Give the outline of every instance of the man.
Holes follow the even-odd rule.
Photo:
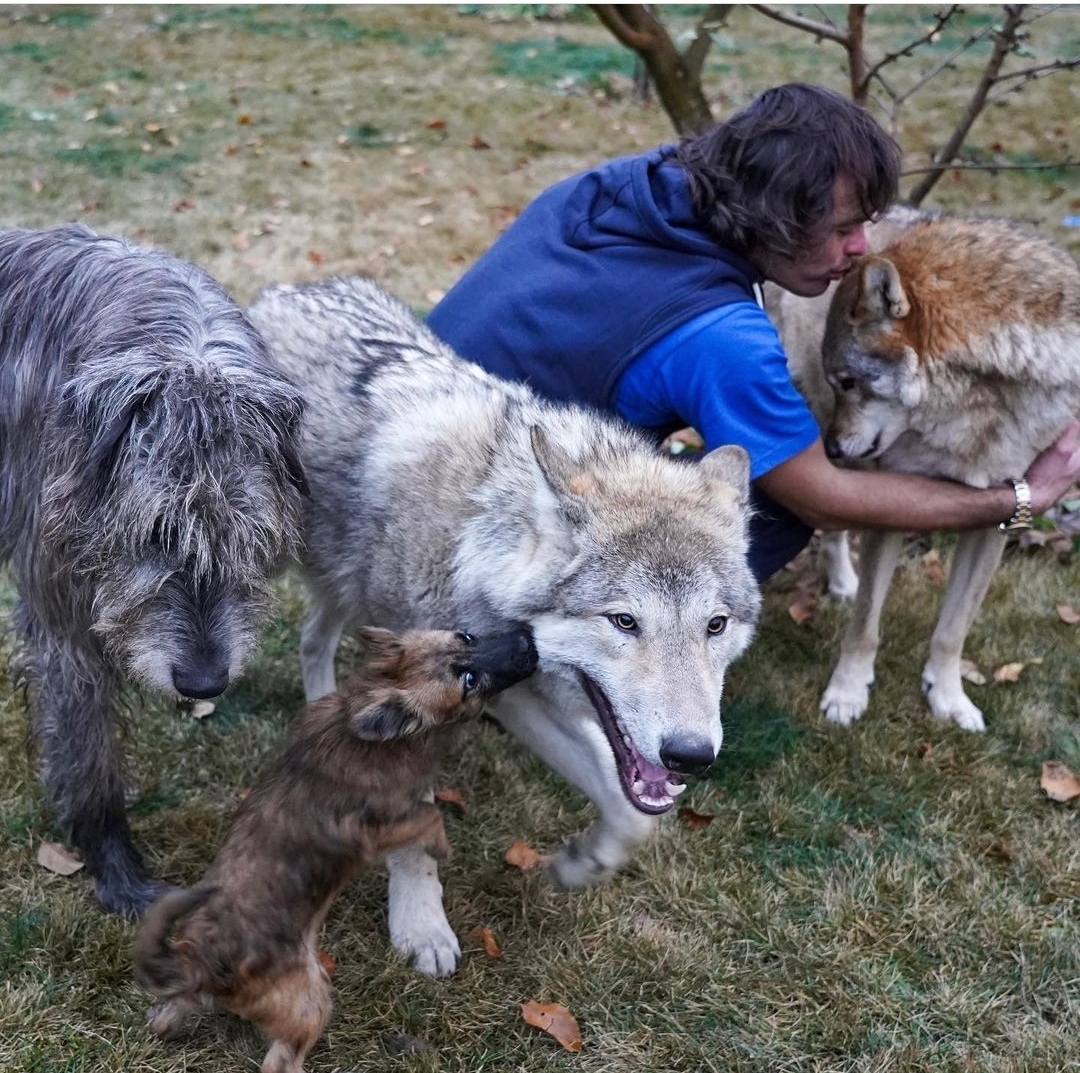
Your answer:
[[[836,467],[826,457],[816,423],[791,381],[779,338],[757,299],[764,279],[806,298],[821,294],[866,251],[863,224],[883,213],[896,196],[901,150],[866,112],[832,90],[794,83],[766,91],[730,119],[681,144],[614,160],[561,182],[540,195],[431,312],[431,328],[462,355],[501,376],[526,381],[541,394],[609,410],[661,437],[682,426],[693,426],[709,448],[736,442],[749,451],[756,511],[751,532],[751,566],[760,581],[778,570],[806,544],[814,528],[949,529],[983,528],[1013,517],[1021,507],[1013,484],[983,489],[912,475],[853,471]],[[1050,508],[1080,474],[1080,423],[1074,422],[1025,474],[1035,514]]]

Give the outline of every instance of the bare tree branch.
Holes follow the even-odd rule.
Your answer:
[[[1024,5],[1005,5],[1003,24],[994,36],[994,48],[976,88],[961,118],[945,146],[934,156],[936,168],[932,168],[910,193],[907,199],[912,205],[918,206],[938,181],[958,152],[973,124],[985,106],[988,95],[999,75],[1006,58],[1016,47],[1019,27],[1024,23]]]
[[[867,82],[876,76],[880,70],[902,58],[910,56],[920,47],[932,41],[953,18],[959,10],[959,5],[952,5],[946,12],[935,14],[935,25],[918,38],[911,41],[897,50],[886,54],[875,64],[869,67],[865,76]],[[954,56],[974,42],[969,42],[953,53]],[[984,36],[990,30],[984,30],[980,36]]]
[[[781,23],[813,34],[818,37],[836,42],[847,48],[848,34],[837,29],[833,24],[813,20],[799,14],[791,12],[787,9],[764,4],[750,4],[752,9],[769,18]]]
[[[1076,168],[1080,166],[1080,161],[1070,156],[1060,161],[1039,163],[995,163],[968,161],[952,161],[945,170],[986,171],[993,172],[1010,170],[1039,171]],[[935,164],[927,167],[904,169],[901,175],[906,176],[930,173],[938,171],[941,165]]]

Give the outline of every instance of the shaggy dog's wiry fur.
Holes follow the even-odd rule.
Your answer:
[[[266,362],[262,340],[220,287],[195,265],[74,226],[0,232],[0,554],[9,566],[21,598],[14,622],[23,647],[19,671],[31,694],[43,781],[60,820],[85,859],[104,908],[137,915],[162,888],[146,872],[129,833],[116,723],[118,690],[125,680],[178,697],[203,698],[219,694],[239,671],[269,604],[268,580],[282,557],[295,553],[300,495],[306,488],[294,441],[303,406],[300,394]]]
[[[391,848],[416,842],[437,858],[449,852],[439,810],[425,798],[435,760],[445,748],[443,727],[479,713],[493,694],[533,673],[537,654],[526,629],[482,638],[446,631],[414,631],[400,636],[372,628],[363,632],[373,658],[340,694],[329,694],[307,707],[282,758],[242,803],[216,859],[197,888],[166,894],[145,916],[136,939],[136,978],[162,1002],[150,1011],[151,1028],[164,1038],[176,1034],[204,996],[214,996],[232,1011],[255,1022],[273,1042],[262,1065],[263,1073],[300,1073],[306,1053],[322,1033],[331,1010],[329,977],[316,944],[321,925],[334,897],[351,877]]]

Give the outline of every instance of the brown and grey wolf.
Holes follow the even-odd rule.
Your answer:
[[[879,252],[862,258],[837,287],[829,309],[822,347],[822,372],[833,393],[833,412],[824,438],[828,455],[890,470],[920,473],[983,488],[1023,474],[1039,451],[1051,444],[1080,409],[1080,267],[1065,249],[1015,223],[997,219],[940,216],[911,222]],[[986,728],[981,711],[964,693],[961,678],[961,649],[1000,559],[1007,536],[996,528],[960,533],[921,685],[934,716],[973,731]],[[902,533],[868,532],[861,537],[859,589],[839,661],[821,702],[828,720],[846,726],[866,712],[873,675],[881,610],[902,542]]]
[[[559,885],[574,886],[606,879],[674,806],[685,776],[708,768],[722,743],[721,696],[726,670],[751,640],[761,598],[747,563],[748,461],[740,447],[719,448],[692,465],[662,456],[653,442],[619,422],[587,409],[544,402],[525,386],[496,379],[457,356],[395,299],[366,279],[341,279],[265,291],[249,311],[283,373],[295,378],[307,396],[302,456],[313,492],[304,523],[304,567],[311,607],[301,638],[303,679],[309,699],[334,689],[334,653],[344,630],[359,619],[397,628],[455,623],[480,634],[517,620],[533,627],[540,660],[538,675],[502,694],[491,710],[499,721],[596,804],[599,821],[553,857],[548,869]],[[389,855],[391,940],[425,973],[453,972],[461,952],[443,909],[435,864],[423,853],[405,849]]]
[[[302,406],[300,393],[266,361],[264,344],[241,311],[216,282],[192,264],[72,225],[49,229],[0,231],[0,558],[9,568],[20,597],[14,621],[21,648],[19,676],[28,689],[43,782],[58,819],[85,860],[100,902],[107,910],[137,916],[164,887],[148,874],[127,825],[119,725],[125,709],[120,692],[128,683],[176,698],[206,698],[220,693],[239,674],[271,604],[270,577],[295,551],[304,481],[295,444]]]
[[[284,754],[242,802],[215,860],[197,887],[167,894],[152,905],[138,931],[135,948],[136,979],[160,1001],[150,1012],[150,1025],[159,1036],[173,1037],[205,997],[212,997],[233,1012],[254,1022],[273,1042],[262,1065],[263,1073],[301,1073],[307,1052],[322,1033],[331,1011],[329,976],[317,945],[321,925],[337,893],[356,874],[402,843],[418,844],[437,859],[449,852],[440,811],[424,797],[449,727],[480,712],[493,695],[532,674],[537,654],[527,629],[482,638],[451,631],[414,631],[399,635],[374,628],[363,633],[371,659],[340,694],[328,694],[305,708]]]

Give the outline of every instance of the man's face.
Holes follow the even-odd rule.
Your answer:
[[[801,297],[814,297],[823,293],[831,283],[843,276],[857,258],[866,252],[865,216],[856,193],[853,180],[848,176],[840,176],[834,186],[832,218],[821,229],[812,243],[794,257],[784,257],[774,254],[763,254],[757,265],[768,280]]]

